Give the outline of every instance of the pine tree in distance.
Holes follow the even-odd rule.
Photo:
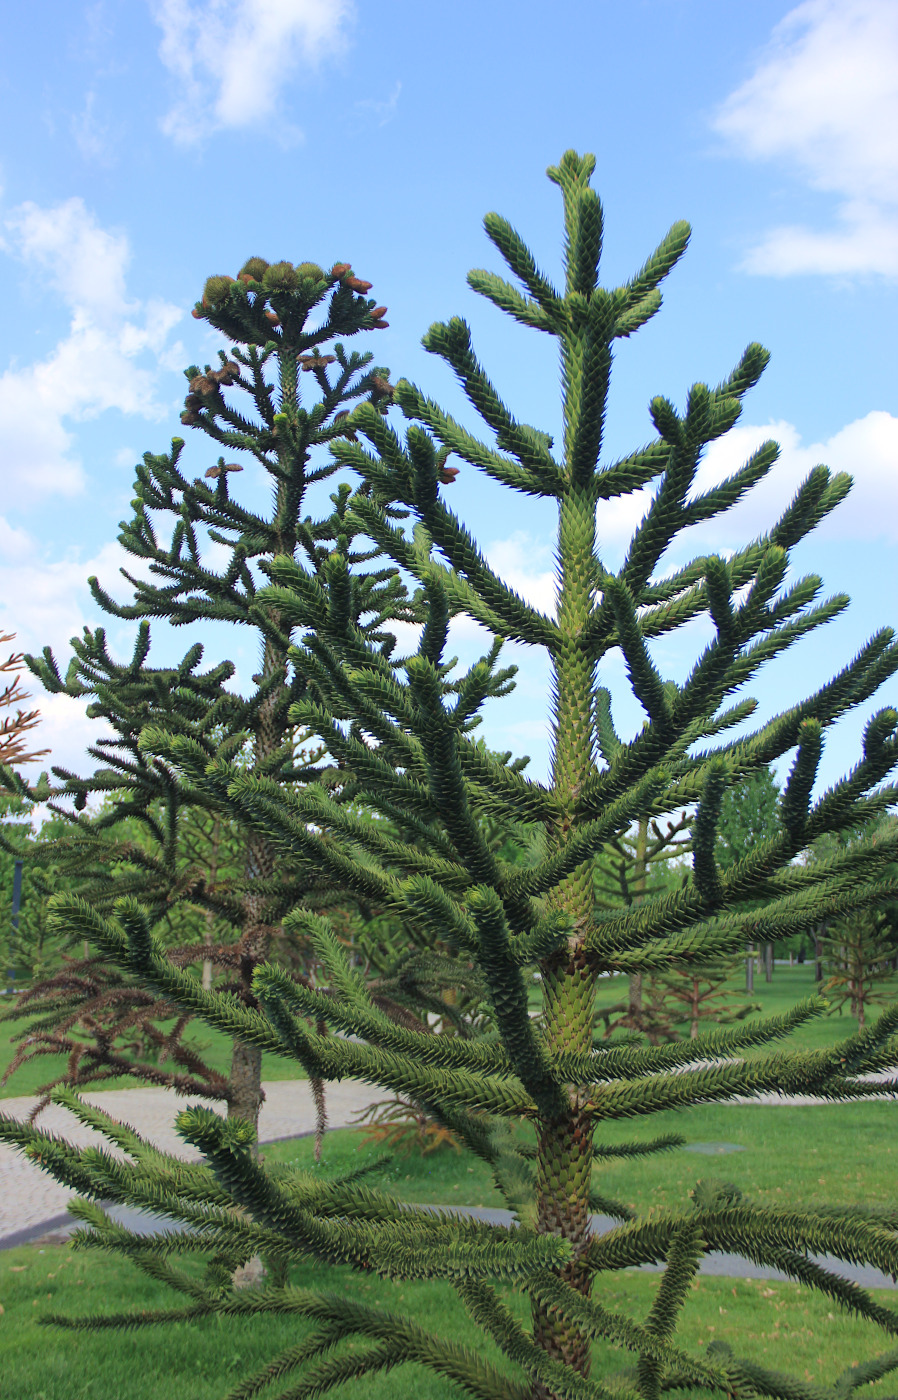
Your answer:
[[[895,894],[883,875],[896,844],[863,842],[811,868],[792,861],[819,834],[857,826],[895,800],[898,713],[883,708],[866,724],[862,754],[847,778],[813,797],[825,730],[873,695],[898,667],[892,631],[881,631],[822,689],[754,729],[746,687],[760,666],[845,609],[845,597],[819,602],[819,578],[786,581],[789,553],[845,495],[850,481],[817,466],[767,534],[728,558],[704,554],[670,575],[661,568],[666,549],[684,528],[724,512],[772,469],[778,450],[767,442],[736,475],[702,493],[693,488],[703,448],[732,427],[768,356],[755,344],[718,388],[692,385],[683,411],[661,396],[650,403],[656,438],[620,461],[603,460],[603,426],[615,340],[628,338],[660,308],[659,285],[686,249],[688,226],[678,223],[631,281],[610,291],[598,285],[603,210],[589,183],[595,160],[568,152],[548,174],[563,194],[565,287],[556,290],[507,221],[489,214],[485,228],[523,289],[478,270],[469,285],[525,326],[557,339],[562,357],[563,442],[513,418],[479,363],[463,320],[432,326],[424,345],[449,363],[492,436],[483,442],[405,380],[394,394],[409,424],[403,437],[371,406],[355,409],[333,455],[364,479],[351,507],[359,529],[422,585],[428,610],[417,653],[391,663],[351,624],[340,636],[310,626],[306,578],[289,555],[274,561],[264,603],[303,638],[298,652],[317,693],[292,705],[292,719],[318,735],[372,811],[405,812],[423,834],[421,844],[394,842],[329,798],[210,757],[188,736],[145,730],[140,743],[229,810],[251,820],[283,861],[310,857],[415,926],[435,929],[475,967],[485,985],[493,1034],[468,1040],[404,1028],[380,1013],[323,917],[297,909],[292,926],[306,931],[329,978],[326,989],[299,986],[270,964],[252,978],[258,1009],[214,998],[160,956],[137,904],[124,900],[109,919],[72,900],[57,900],[56,915],[162,993],[249,1043],[297,1059],[321,1079],[358,1078],[414,1100],[490,1167],[514,1225],[409,1209],[387,1191],[298,1172],[270,1173],[251,1156],[252,1128],[196,1108],[179,1115],[180,1132],[205,1155],[204,1167],[167,1162],[89,1107],[66,1100],[131,1154],[132,1166],[80,1152],[6,1119],[1,1132],[90,1198],[161,1207],[196,1233],[141,1238],[112,1223],[96,1203],[79,1205],[86,1241],[119,1251],[184,1293],[184,1306],[164,1317],[298,1315],[313,1328],[232,1395],[316,1396],[345,1381],[416,1362],[483,1400],[606,1400],[612,1394],[655,1400],[668,1389],[810,1400],[822,1392],[732,1355],[724,1340],[699,1353],[677,1330],[703,1256],[722,1249],[781,1270],[896,1335],[898,1316],[817,1258],[826,1254],[898,1273],[898,1212],[757,1207],[734,1188],[699,1187],[681,1207],[638,1217],[602,1193],[602,1163],[674,1146],[675,1138],[619,1144],[610,1128],[620,1120],[771,1089],[844,1100],[889,1089],[857,1076],[891,1067],[898,1056],[898,1006],[830,1052],[774,1051],[742,1060],[741,1050],[775,1043],[823,1007],[813,1000],[774,1020],[698,1034],[694,1041],[655,1047],[593,1038],[597,982],[602,973],[648,973],[733,953],[750,941],[773,941]],[[494,572],[441,495],[450,453],[558,515],[558,606],[553,617],[526,603]],[[552,767],[542,784],[479,751],[469,736],[506,639],[545,649],[552,665]],[[682,888],[615,911],[595,907],[593,859],[641,818],[663,820],[693,805],[691,873]],[[778,832],[724,871],[716,858],[716,829],[724,793],[752,772],[791,755]],[[371,1273],[399,1281],[444,1280],[484,1337],[477,1353],[372,1298]],[[651,484],[654,497],[617,572],[602,562],[595,527],[606,502]],[[652,656],[653,643],[705,615],[714,631],[682,685],[662,676]],[[482,815],[545,827],[546,851],[528,867],[506,864],[483,837]],[[462,609],[496,638],[489,655],[447,687],[448,618]],[[647,721],[631,741],[617,733],[601,666],[618,651]],[[649,1316],[629,1317],[613,1296],[618,1269],[663,1265]],[[227,1272],[258,1251],[272,1261],[271,1284],[250,1298],[228,1286]],[[832,1400],[898,1367],[895,1346],[833,1381]],[[595,1340],[619,1348],[619,1371],[589,1378]],[[206,1278],[174,1267],[177,1252],[209,1254]],[[353,1266],[360,1282],[327,1286],[325,1264]],[[542,1015],[530,1018],[527,989],[535,968],[541,973]],[[290,1287],[291,1266],[316,1261],[314,1285]],[[591,1211],[615,1216],[616,1228],[593,1234]],[[103,1319],[105,1326],[150,1324],[146,1313]],[[390,513],[397,502],[415,518],[413,535]],[[327,1037],[309,1028],[310,1017],[347,1034]]]

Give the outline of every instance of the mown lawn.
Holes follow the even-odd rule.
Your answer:
[[[744,999],[760,1003],[763,1009],[760,1014],[781,1014],[800,1000],[814,994],[813,963],[792,967],[776,966],[772,984],[765,984],[762,973],[757,977],[753,997]],[[803,1026],[784,1044],[795,1049],[818,1049],[831,1045],[855,1032],[857,1028],[855,1020],[846,1014],[819,1017]],[[25,1096],[36,1092],[39,1086],[64,1070],[64,1057],[48,1056],[24,1065],[0,1088],[0,1098]],[[228,1068],[232,1045],[227,1037],[197,1022],[190,1033],[211,1066],[223,1072]],[[266,1053],[263,1057],[263,1079],[275,1080],[305,1078],[305,1072],[296,1063]],[[22,1029],[24,1022],[0,1022],[0,1078],[11,1062],[15,1051],[13,1036]],[[605,978],[600,984],[599,1000],[601,1004],[611,1004],[626,997],[626,978]],[[138,1081],[122,1076],[97,1087],[108,1088],[138,1087]],[[538,998],[538,990],[534,989],[532,1001],[535,1008]],[[4,998],[0,998],[0,1013],[4,1010]]]
[[[71,1332],[39,1325],[42,1313],[77,1315],[176,1305],[176,1297],[126,1264],[89,1250],[33,1245],[0,1253],[0,1393],[4,1400],[108,1400],[126,1393],[130,1400],[214,1400],[303,1335],[303,1324],[264,1317],[247,1324],[215,1321],[126,1331]],[[886,1101],[809,1107],[723,1106],[701,1107],[608,1126],[598,1134],[606,1143],[676,1131],[707,1151],[680,1149],[652,1158],[600,1167],[598,1189],[640,1211],[683,1203],[698,1178],[717,1178],[738,1184],[749,1198],[766,1204],[894,1204],[898,1193],[898,1103]],[[726,1340],[736,1353],[793,1373],[810,1384],[828,1384],[847,1367],[889,1347],[887,1335],[790,1283],[708,1278],[698,1280],[682,1319],[679,1341],[701,1350],[714,1340]],[[419,1324],[494,1355],[450,1291],[440,1284],[399,1285],[310,1266],[293,1271],[298,1285],[330,1287],[414,1316]],[[394,1156],[368,1178],[411,1202],[501,1205],[484,1167],[467,1154],[445,1149],[428,1156]],[[265,1159],[333,1174],[381,1159],[383,1150],[359,1129],[328,1133],[319,1167],[314,1167],[310,1138],[268,1145]],[[455,1393],[448,1383],[415,1366],[392,1376],[352,1381],[352,1400],[394,1400],[397,1394],[432,1400]],[[658,1285],[658,1275],[629,1271],[598,1280],[595,1296],[608,1306],[644,1318]],[[813,990],[812,968],[777,968],[772,986],[759,981],[755,994],[769,1012],[783,1010]],[[846,1016],[814,1021],[793,1039],[797,1049],[828,1045],[855,1029]],[[593,1376],[599,1381],[626,1363],[623,1353],[596,1346]],[[861,1400],[895,1394],[894,1377],[856,1393]],[[886,1306],[898,1310],[898,1293],[884,1290],[876,1296]],[[276,1062],[264,1072],[273,1079],[290,1071],[287,1062]],[[514,1293],[508,1302],[523,1319],[527,1304]],[[225,1057],[229,1047],[221,1037],[208,1051]],[[212,1033],[198,1029],[198,1035],[212,1043]],[[5,1093],[28,1091],[12,1083]],[[262,1396],[277,1395],[287,1382]]]
[[[698,1179],[717,1179],[738,1185],[747,1197],[761,1205],[855,1205],[894,1206],[898,1201],[898,1101],[868,1102],[808,1107],[704,1106],[611,1125],[596,1136],[606,1143],[647,1139],[675,1131],[687,1138],[687,1147],[635,1160],[610,1159],[595,1172],[596,1189],[641,1213],[653,1207],[672,1207],[684,1202]],[[371,1178],[409,1200],[419,1202],[459,1201],[471,1205],[498,1206],[502,1203],[483,1164],[466,1154],[444,1149],[423,1157],[398,1157]],[[322,1151],[322,1170],[335,1173],[375,1161],[383,1152],[357,1128],[328,1133]],[[313,1168],[313,1141],[305,1138],[264,1147],[265,1160]],[[743,1148],[731,1153],[719,1150],[722,1144]],[[695,1152],[696,1145],[713,1150]]]
[[[40,1325],[41,1316],[52,1312],[72,1316],[170,1306],[178,1299],[125,1262],[67,1246],[30,1246],[0,1253],[0,1392],[6,1400],[119,1400],[216,1400],[306,1333],[304,1323],[267,1317],[111,1331],[75,1332]],[[826,1385],[849,1366],[890,1348],[885,1333],[792,1284],[708,1277],[696,1281],[681,1320],[678,1343],[700,1353],[714,1340],[725,1340],[736,1353],[775,1369],[786,1369],[807,1382]],[[454,1293],[442,1284],[399,1284],[308,1266],[292,1271],[295,1285],[330,1288],[396,1312],[412,1314],[419,1325],[468,1346],[502,1366],[501,1358],[468,1320]],[[445,1381],[417,1366],[376,1378],[356,1379],[336,1393],[358,1400],[394,1400],[397,1395],[414,1395],[417,1400],[438,1400],[458,1393]],[[658,1275],[628,1271],[597,1280],[595,1296],[609,1308],[644,1319],[659,1283]],[[599,1344],[594,1349],[593,1378],[600,1381],[628,1362],[624,1352]],[[894,1380],[856,1391],[860,1400],[873,1400],[894,1393]],[[506,1299],[520,1320],[526,1321],[526,1301],[513,1291]],[[875,1294],[880,1303],[894,1308],[897,1295],[883,1290]],[[283,1383],[263,1395],[272,1397],[288,1387]]]
[[[5,1084],[0,1084],[0,1098],[20,1097],[36,1093],[40,1087],[62,1073],[65,1067],[65,1056],[43,1056],[20,1066]],[[227,1072],[232,1051],[232,1043],[227,1036],[196,1021],[187,1037],[194,1042],[210,1067],[221,1072]],[[283,1080],[306,1079],[305,1071],[293,1061],[265,1053],[263,1057],[263,1080]],[[25,1022],[0,1022],[0,1078],[10,1065],[18,1047],[13,1039],[25,1026]],[[140,1081],[125,1075],[96,1085],[96,1090],[136,1088],[140,1087]],[[5,1010],[0,999],[0,1011]]]

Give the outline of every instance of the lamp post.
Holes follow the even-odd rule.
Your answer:
[[[11,923],[14,931],[18,931],[22,891],[23,861],[17,859],[14,863],[14,871],[11,916]],[[15,966],[11,962],[7,974],[7,992],[12,994],[15,990]]]

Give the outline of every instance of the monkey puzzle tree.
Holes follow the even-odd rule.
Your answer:
[[[724,1342],[699,1355],[676,1332],[703,1255],[729,1249],[819,1289],[895,1336],[898,1317],[814,1256],[831,1255],[898,1272],[898,1212],[756,1207],[735,1189],[700,1188],[681,1208],[638,1218],[601,1194],[602,1161],[672,1146],[672,1140],[617,1146],[604,1133],[617,1120],[766,1089],[844,1099],[887,1090],[857,1076],[896,1062],[898,1007],[831,1052],[778,1052],[742,1060],[738,1051],[776,1041],[822,1007],[806,1002],[786,1016],[659,1047],[593,1039],[598,977],[712,960],[756,939],[774,940],[889,893],[881,874],[896,847],[864,842],[813,867],[792,863],[811,840],[883,810],[896,793],[884,783],[898,759],[898,713],[885,708],[866,723],[862,756],[846,778],[813,799],[824,733],[843,713],[865,702],[898,667],[892,631],[879,632],[826,686],[766,723],[747,728],[754,706],[743,690],[761,665],[847,606],[844,596],[819,603],[815,576],[784,586],[790,551],[843,498],[850,481],[817,466],[768,533],[727,559],[706,554],[669,573],[664,552],[684,528],[725,511],[772,468],[778,449],[768,442],[734,476],[703,492],[694,488],[702,449],[733,425],[768,356],[755,344],[717,389],[693,384],[682,412],[664,397],[650,402],[657,437],[620,461],[603,460],[603,426],[614,347],[659,310],[659,285],[685,250],[689,229],[677,223],[640,271],[620,288],[599,286],[603,210],[589,183],[595,160],[568,152],[549,174],[564,195],[565,287],[556,290],[507,221],[489,214],[485,228],[525,290],[479,270],[469,284],[524,325],[556,339],[561,350],[564,438],[556,454],[550,436],[513,418],[479,364],[464,321],[432,326],[424,345],[447,360],[494,437],[484,443],[406,381],[394,395],[410,423],[403,438],[371,407],[356,409],[334,455],[365,481],[352,509],[360,529],[422,584],[428,612],[417,653],[392,666],[357,628],[336,637],[309,626],[309,581],[289,555],[274,561],[264,604],[304,634],[297,653],[318,694],[295,703],[291,717],[321,737],[371,811],[402,812],[427,840],[399,843],[313,785],[295,790],[208,754],[188,737],[145,730],[140,744],[265,836],[283,861],[308,857],[416,926],[436,929],[472,963],[485,987],[495,1034],[469,1040],[414,1031],[381,1015],[323,917],[297,910],[291,926],[306,929],[331,980],[327,989],[302,987],[271,965],[255,970],[257,1009],[210,995],[161,956],[138,905],[123,900],[109,919],[73,900],[56,900],[56,914],[158,990],[251,1044],[299,1059],[312,1075],[370,1081],[414,1100],[488,1165],[513,1217],[510,1226],[414,1210],[361,1182],[266,1171],[251,1155],[252,1128],[196,1108],[179,1115],[180,1132],[206,1156],[203,1167],[167,1161],[87,1106],[65,1099],[132,1155],[130,1166],[83,1152],[6,1120],[1,1132],[90,1198],[160,1206],[194,1233],[140,1238],[110,1221],[95,1203],[77,1206],[89,1242],[120,1251],[185,1294],[185,1307],[159,1317],[294,1315],[313,1324],[294,1345],[231,1394],[244,1398],[285,1381],[284,1397],[314,1396],[341,1382],[414,1361],[479,1397],[607,1398],[689,1388],[725,1395],[812,1396],[807,1384],[732,1356]],[[529,605],[495,573],[440,495],[449,452],[557,512],[558,595],[554,617]],[[544,648],[553,666],[550,781],[541,784],[480,752],[468,736],[506,638]],[[691,873],[684,887],[621,909],[596,909],[593,857],[641,817],[662,819],[694,804]],[[777,831],[724,871],[715,857],[720,802],[733,783],[792,753]],[[475,1353],[370,1298],[371,1274],[395,1280],[442,1279],[462,1301],[486,1343]],[[654,497],[617,572],[601,561],[595,525],[604,503],[650,484]],[[682,684],[663,678],[652,657],[653,642],[705,614],[714,632]],[[505,862],[483,836],[482,813],[545,826],[545,853],[528,867]],[[448,617],[464,609],[496,638],[488,657],[446,686]],[[633,739],[618,734],[599,667],[618,650],[647,720]],[[661,1263],[655,1302],[642,1321],[609,1306],[617,1269]],[[269,1287],[250,1297],[228,1286],[228,1271],[258,1250],[272,1262]],[[615,1376],[588,1379],[594,1339],[629,1351],[633,1363]],[[837,1380],[833,1398],[898,1367],[895,1349]],[[328,1291],[319,1276],[322,1264],[351,1264],[360,1278]],[[209,1257],[205,1278],[173,1266],[177,1252]],[[528,980],[541,972],[542,1016],[528,1015]],[[291,1267],[315,1260],[310,1287],[291,1287]],[[388,512],[398,500],[418,521],[412,536]],[[596,1235],[589,1212],[600,1209],[622,1223]],[[153,1321],[145,1312],[101,1319],[124,1327]],[[326,1037],[309,1028],[310,1015],[348,1034]],[[532,1305],[531,1327],[520,1321],[520,1295]]]
[[[689,813],[684,812],[662,824],[641,815],[630,831],[615,838],[604,847],[595,861],[593,885],[597,910],[611,910],[631,907],[649,896],[673,891],[688,872],[676,865],[689,851]],[[626,1001],[600,1006],[599,1017],[604,1025],[606,1037],[619,1027],[642,1031],[648,1028],[644,999],[645,988],[642,972],[630,972]]]
[[[230,455],[241,455],[253,474],[241,502],[230,487],[243,465],[220,458],[192,481],[182,467],[184,440],[175,438],[170,454],[146,454],[137,471],[133,518],[121,525],[120,543],[149,570],[144,578],[125,574],[134,591],[133,602],[118,603],[92,578],[93,596],[108,615],[140,621],[133,657],[121,664],[109,653],[104,629],[84,630],[64,677],[49,649],[27,662],[48,691],[90,700],[89,713],[113,731],[90,750],[101,767],[88,777],[54,768],[59,786],[34,795],[75,801],[73,833],[31,849],[32,860],[62,863],[81,879],[83,897],[99,909],[127,894],[138,896],[156,922],[177,919],[186,938],[169,954],[181,965],[204,960],[229,974],[223,989],[253,1004],[252,973],[276,945],[281,917],[299,900],[341,897],[322,870],[301,861],[276,871],[268,837],[241,823],[243,878],[224,880],[191,850],[208,806],[162,760],[140,754],[140,730],[153,724],[193,735],[209,754],[239,752],[243,763],[285,785],[329,781],[322,750],[302,751],[288,708],[306,693],[307,677],[288,659],[292,627],[258,591],[273,557],[298,558],[312,576],[338,572],[341,584],[330,595],[331,618],[314,620],[325,631],[351,617],[376,650],[393,642],[382,626],[384,617],[414,618],[395,568],[367,568],[375,554],[353,548],[349,485],[338,485],[323,513],[308,515],[311,493],[340,469],[322,450],[346,432],[347,411],[362,398],[383,409],[392,397],[387,371],[374,365],[371,353],[347,352],[341,338],[384,327],[385,308],[364,297],[371,285],[355,277],[346,262],[330,269],[250,258],[236,278],[211,276],[193,313],[234,342],[217,368],[190,366],[183,421]],[[237,1037],[228,1077],[209,1071],[182,1042],[183,1021],[162,1036],[154,1022],[172,1018],[172,1006],[136,988],[93,953],[40,988],[14,1014],[42,1012],[43,1041],[31,1041],[28,1054],[67,1050],[80,1082],[121,1072],[226,1099],[230,1111],[256,1122],[261,1102],[261,1052]],[[246,696],[227,688],[236,668],[228,661],[202,673],[203,647],[196,643],[177,666],[150,667],[150,618],[181,625],[220,621],[252,629],[261,648],[261,666]],[[133,1053],[142,1035],[174,1062],[169,1072]],[[101,816],[76,816],[98,795],[107,800]],[[218,922],[216,946],[208,948],[209,918]],[[27,799],[27,785],[10,772],[6,778]],[[184,926],[183,911],[192,911],[193,929]]]

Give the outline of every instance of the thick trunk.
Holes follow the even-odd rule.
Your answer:
[[[538,1126],[537,1179],[538,1230],[571,1242],[573,1261],[561,1271],[561,1278],[585,1296],[590,1295],[591,1275],[581,1262],[591,1236],[589,1204],[592,1163],[593,1116],[575,1101],[566,1115]],[[551,1048],[557,1052],[580,1050],[591,1035],[595,979],[579,952],[559,966],[544,969],[543,977],[546,994],[547,1020],[554,1033]],[[534,1339],[552,1359],[564,1361],[585,1377],[589,1373],[590,1343],[580,1328],[539,1304],[533,1304]],[[538,1382],[533,1389],[534,1400],[554,1400],[552,1391]]]
[[[266,897],[254,887],[254,882],[270,881],[275,871],[275,854],[272,844],[255,833],[247,838],[246,849],[247,890],[243,898],[244,924],[238,948],[240,959],[240,976],[247,1002],[253,1003],[252,980],[255,969],[266,959],[271,939]],[[233,1050],[231,1076],[233,1096],[228,1115],[240,1116],[258,1127],[259,1110],[265,1095],[261,1086],[262,1052],[235,1039]],[[258,764],[268,758],[282,746],[285,736],[278,708],[279,694],[275,689],[260,707],[258,725],[255,738],[255,759]],[[286,661],[270,643],[266,643],[263,673],[266,677],[275,672],[286,678]]]
[[[591,1230],[588,1204],[590,1181],[592,1126],[591,1115],[574,1111],[558,1122],[541,1126],[538,1143],[539,1176],[538,1225],[539,1233],[550,1233],[570,1242],[575,1253],[571,1263],[560,1272],[564,1281],[585,1296],[589,1295],[591,1279],[588,1271],[580,1261],[588,1246]],[[533,1305],[534,1341],[553,1359],[563,1361],[585,1377],[589,1372],[590,1342],[581,1329],[539,1305]],[[549,1400],[553,1392],[538,1382],[534,1388],[534,1400]]]
[[[570,482],[562,500],[559,521],[560,588],[558,598],[558,628],[563,639],[554,656],[554,749],[551,781],[562,811],[549,828],[549,848],[563,848],[576,826],[578,796],[593,770],[594,661],[582,638],[593,606],[594,581],[595,503],[591,488]],[[537,1181],[538,1230],[571,1242],[573,1257],[560,1276],[587,1297],[592,1279],[582,1260],[590,1241],[590,1201],[593,1121],[580,1091],[571,1090],[566,1112],[538,1122]],[[595,914],[592,870],[588,865],[579,867],[553,892],[552,903],[564,916],[571,930],[567,952],[542,964],[545,1036],[549,1053],[587,1053],[592,1045],[597,968],[587,960],[581,946]],[[590,1341],[584,1331],[538,1303],[533,1303],[533,1325],[536,1342],[551,1359],[564,1361],[585,1378],[590,1371]],[[551,1389],[536,1383],[533,1400],[554,1400]]]

